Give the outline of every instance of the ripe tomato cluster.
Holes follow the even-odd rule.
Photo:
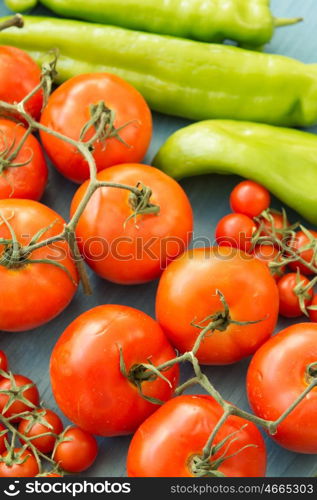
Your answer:
[[[14,374],[8,370],[8,361],[4,352],[0,351],[0,468],[0,477],[33,477],[38,475],[48,477],[61,477],[66,472],[80,472],[90,467],[96,459],[98,449],[96,440],[92,435],[77,427],[69,427],[65,429],[59,416],[51,410],[40,405],[40,396],[37,386],[28,378],[19,374]]]

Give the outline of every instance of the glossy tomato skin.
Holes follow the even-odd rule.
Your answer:
[[[194,477],[190,465],[191,458],[196,455],[200,455],[213,429],[223,414],[223,410],[211,396],[200,396],[184,395],[173,399],[163,405],[139,427],[130,444],[127,461],[128,477]],[[248,422],[246,428],[240,429],[247,423],[243,418],[231,416],[217,433],[214,443],[216,444],[220,442],[231,433],[238,431],[234,437],[238,439],[230,445],[230,455],[248,444],[256,445],[241,452],[234,457],[224,461],[218,469],[228,477],[260,477],[265,476],[266,466],[266,453],[264,441],[259,431],[254,424]],[[217,459],[222,452],[218,452],[213,458]]]
[[[190,250],[169,265],[160,279],[156,301],[156,318],[172,344],[181,352],[191,351],[199,331],[191,322],[199,323],[209,316],[224,310],[216,291],[218,290],[223,294],[229,306],[231,318],[237,321],[259,321],[258,323],[245,326],[231,324],[225,332],[216,331],[205,338],[197,354],[199,361],[204,364],[221,365],[234,363],[253,353],[272,335],[278,316],[278,293],[275,281],[264,264],[257,259],[238,250],[226,247],[214,247]]]
[[[317,310],[309,309],[309,306],[308,308],[309,316],[311,321],[317,323]],[[311,303],[310,306],[316,307],[317,305],[317,294],[315,294]]]
[[[28,162],[26,165],[18,167],[13,166],[6,169],[0,177],[0,199],[11,198],[17,198],[38,200],[42,197],[47,181],[48,171],[44,155],[37,139],[32,135],[30,135],[21,150],[13,161],[13,165],[16,164]],[[20,125],[9,120],[4,119],[0,119],[0,154],[4,152],[10,144],[15,144],[15,148],[18,146],[27,129]]]
[[[252,237],[256,230],[256,223],[249,217],[242,214],[234,213],[236,214],[229,214],[222,218],[217,225],[215,234],[217,245],[226,246],[234,248],[239,248],[247,253],[251,249],[252,243]]]
[[[18,428],[19,432],[28,437],[32,437],[32,444],[40,451],[47,454],[53,450],[56,440],[56,439],[53,435],[49,435],[37,438],[35,437],[45,433],[51,432],[57,435],[61,433],[63,429],[63,425],[61,420],[58,415],[49,409],[45,409],[45,414],[42,418],[47,423],[36,422],[29,428],[30,423],[30,419],[23,419],[21,420]],[[42,408],[36,411],[39,413],[43,412]],[[22,444],[24,444],[24,440],[20,439]]]
[[[270,194],[267,189],[253,181],[247,180],[238,184],[233,190],[230,196],[230,204],[233,212],[240,213],[252,218],[260,215],[261,213],[269,208],[271,200]]]
[[[23,396],[32,404],[28,405],[23,402],[17,400],[5,411],[4,416],[7,417],[12,417],[13,415],[21,413],[25,411],[31,411],[39,405],[39,393],[37,388],[34,384],[33,386],[23,391]],[[22,375],[17,374],[13,375],[17,387],[21,387],[34,383],[30,379]],[[0,381],[0,391],[8,390],[12,390],[11,380],[4,378]],[[0,412],[2,412],[9,399],[9,396],[5,394],[0,394]],[[11,420],[17,422],[21,420],[21,418]]]
[[[300,280],[304,288],[310,283],[309,279],[304,276],[300,275],[298,277],[297,273],[287,273],[278,281],[279,299],[279,311],[282,316],[289,318],[295,318],[304,315],[300,307],[299,297],[295,294],[294,289]],[[314,292],[311,288],[307,293],[309,298],[305,299],[305,303],[306,307],[310,305],[313,299]]]
[[[119,132],[122,142],[115,137],[110,138],[96,142],[94,146],[94,156],[98,171],[113,165],[122,163],[142,161],[150,142],[152,133],[152,119],[150,110],[144,99],[136,89],[120,78],[114,75],[106,73],[93,73],[76,76],[70,79],[52,93],[41,117],[41,123],[46,126],[78,141],[83,127],[91,118],[90,105],[103,101],[109,109],[115,112],[115,120],[114,125],[118,129],[126,124]],[[48,134],[41,132],[41,138],[44,146],[49,156],[56,167],[63,175],[74,182],[81,183],[89,178],[89,169],[87,163],[74,147]],[[95,134],[95,129],[91,128],[85,137],[86,141]]]
[[[32,259],[53,259],[66,267],[72,277],[72,280],[65,271],[52,264],[40,263],[31,263],[13,270],[0,265],[0,329],[7,331],[20,331],[32,329],[46,323],[62,312],[72,299],[77,289],[78,278],[76,268],[68,246],[65,242],[58,242],[34,251],[30,257]],[[18,241],[23,245],[27,245],[40,229],[47,227],[55,221],[54,225],[43,234],[39,241],[61,233],[64,227],[65,221],[54,211],[42,204],[32,200],[5,199],[0,201],[0,212],[8,219],[16,234]],[[0,238],[11,238],[10,233],[5,224],[0,223]],[[0,245],[0,255],[5,249]]]
[[[121,284],[133,284],[144,283],[158,278],[167,264],[186,249],[191,240],[193,228],[193,217],[191,205],[185,193],[178,183],[164,173],[150,166],[138,164],[127,164],[116,166],[102,171],[97,175],[100,181],[113,182],[129,185],[135,187],[139,181],[151,189],[153,193],[150,202],[160,206],[160,212],[156,214],[140,215],[125,222],[134,213],[129,201],[130,192],[126,190],[117,188],[101,188],[95,192],[79,221],[76,231],[79,246],[82,254],[91,268],[102,277],[110,281]],[[73,199],[71,207],[71,215],[73,215],[87,189],[87,182],[78,189]]]
[[[6,355],[4,351],[0,350],[0,369],[3,371],[7,372],[8,370],[8,360]],[[0,374],[0,381],[2,377]]]
[[[304,260],[308,262],[311,262],[313,258],[313,252],[314,252],[313,248],[310,250],[305,250],[303,251],[300,249],[305,247],[312,242],[308,236],[302,231],[298,231],[295,235],[295,237],[291,239],[290,245],[293,250],[297,251]],[[309,276],[314,273],[306,266],[300,262],[293,262],[289,264],[290,268],[296,272],[298,268],[301,273],[305,274]],[[312,238],[317,238],[317,231],[310,230]]]
[[[20,465],[16,463],[11,466],[7,465],[3,462],[0,462],[0,477],[34,477],[38,474],[39,470],[38,464],[34,456],[30,451],[26,450],[21,456],[22,459],[26,457],[26,461]],[[21,451],[21,448],[15,448],[15,452],[18,453]],[[6,452],[2,455],[3,457],[7,456],[8,452]]]
[[[157,323],[151,318],[142,312],[126,306],[104,305],[95,308],[79,316],[64,332],[53,349],[50,366],[51,381],[54,396],[60,408],[69,419],[83,429],[93,434],[108,436],[120,435],[132,433],[149,415],[157,409],[157,405],[148,402],[140,396],[136,387],[123,376],[120,370],[120,347],[128,371],[136,364],[152,362],[155,366],[175,357],[175,353]],[[165,401],[172,397],[179,375],[179,369],[177,365],[163,374],[171,381],[171,387],[159,377],[156,381],[144,382],[142,386],[144,393],[148,396]]]
[[[307,388],[309,381],[306,376],[306,367],[317,360],[317,325],[313,323],[299,323],[291,326],[280,332],[261,347],[252,359],[247,376],[247,389],[250,405],[257,416],[270,420],[276,420],[303,392]],[[272,438],[280,445],[294,452],[317,454],[317,392],[315,388],[280,425],[277,432]]]
[[[41,77],[41,70],[32,58],[24,51],[18,48],[7,46],[0,46],[0,100],[13,104],[20,102],[25,97],[40,83]],[[28,113],[32,115],[34,119],[39,119],[43,103],[43,92],[40,90],[26,103],[25,108]]]
[[[8,440],[8,433],[7,433],[0,436],[0,454],[4,453],[6,449],[5,440]],[[0,424],[0,433],[7,429],[3,426],[5,425]]]
[[[89,468],[94,462],[97,456],[98,448],[96,440],[92,435],[77,427],[71,427],[64,432],[64,436],[67,440],[57,445],[54,455],[54,459],[60,466],[60,467],[68,472],[76,473],[81,472]]]

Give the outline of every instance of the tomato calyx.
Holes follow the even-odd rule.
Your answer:
[[[133,211],[133,212],[125,221],[124,225],[125,227],[129,220],[133,218],[136,220],[138,215],[151,215],[149,214],[157,215],[160,211],[160,207],[154,204],[150,201],[152,194],[152,189],[139,182],[138,182],[136,186],[136,191],[130,193],[129,198],[129,204]]]
[[[8,400],[2,410],[2,415],[4,415],[11,406],[17,401],[18,401],[30,408],[36,408],[36,406],[24,396],[24,392],[36,386],[34,383],[25,384],[20,386],[17,385],[15,378],[12,372],[6,372],[0,369],[0,375],[4,378],[10,380],[10,389],[1,389],[0,394],[8,396]],[[14,416],[14,418],[20,417],[24,414],[22,413]]]
[[[305,316],[309,317],[309,314],[307,308],[307,301],[311,301],[312,297],[310,293],[309,293],[317,283],[317,276],[307,284],[305,285],[301,278],[301,274],[298,268],[297,274],[297,278],[296,279],[297,283],[293,290],[294,294],[298,297],[299,305],[302,312]]]
[[[31,149],[29,158],[25,161],[19,163],[14,161],[18,155],[32,131],[32,128],[27,128],[20,142],[16,146],[16,139],[13,139],[12,143],[10,144],[7,143],[6,138],[3,132],[1,132],[4,148],[0,153],[0,175],[3,175],[5,171],[10,168],[17,168],[25,166],[29,164],[32,160],[34,155]]]
[[[8,445],[7,449],[7,453],[1,456],[0,457],[0,462],[4,463],[5,465],[9,467],[13,467],[15,465],[21,465],[25,463],[31,455],[31,453],[30,452],[26,453],[26,446],[17,449],[12,446]]]
[[[317,384],[317,362],[313,362],[307,366],[306,373],[306,379],[308,384],[310,384],[314,382],[315,380]]]

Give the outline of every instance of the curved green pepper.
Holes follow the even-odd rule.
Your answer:
[[[210,173],[229,174],[235,174],[257,181],[266,187],[283,202],[291,207],[312,223],[317,224],[317,137],[312,134],[296,130],[279,128],[266,125],[242,122],[214,120],[197,123],[184,128],[173,134],[161,148],[153,161],[153,165],[161,169],[169,175],[178,179],[190,176]]]
[[[206,42],[221,42],[227,38],[249,46],[257,47],[268,43],[272,38],[275,27],[298,23],[302,18],[286,19],[275,19],[270,12],[270,0],[264,0],[145,0],[40,0],[41,3],[57,13],[65,17],[75,18],[102,23],[121,26],[127,28],[193,39]],[[10,8],[20,12],[30,4],[34,4],[37,0],[5,0],[6,5]]]
[[[95,24],[59,19],[26,17],[24,29],[12,28],[0,33],[0,43],[20,47],[28,51],[39,63],[52,47],[58,47],[61,55],[58,62],[59,82],[81,73],[106,71],[116,74],[127,80],[141,92],[154,110],[197,120],[216,118],[228,118],[269,123],[290,126],[307,126],[317,122],[317,65],[309,65],[281,56],[248,51],[232,46],[208,44]]]

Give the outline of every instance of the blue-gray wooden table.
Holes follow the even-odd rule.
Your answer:
[[[12,370],[30,377],[38,384],[44,402],[55,410],[56,406],[51,391],[48,369],[51,350],[59,336],[70,322],[81,313],[97,305],[108,303],[123,304],[138,308],[154,317],[154,309],[156,282],[140,286],[126,287],[109,283],[92,274],[90,275],[95,295],[86,298],[80,290],[67,310],[53,321],[41,328],[23,333],[8,333],[0,332],[0,349],[6,350]],[[272,8],[275,16],[290,17],[302,16],[305,20],[300,25],[280,29],[265,50],[274,53],[278,53],[296,58],[308,63],[317,62],[317,0],[272,0]],[[195,237],[208,237],[212,239],[217,221],[229,211],[228,197],[231,189],[239,181],[239,177],[231,176],[210,175],[185,180],[181,183],[188,195],[193,206],[195,215]],[[317,457],[292,453],[281,448],[266,437],[268,453],[268,476],[282,477],[299,476],[310,476],[317,471]],[[100,449],[97,461],[83,476],[125,476],[126,453],[130,441],[129,437],[99,439]],[[216,386],[226,398],[237,405],[247,409],[248,405],[245,392],[245,378],[248,360],[229,367],[210,367],[205,370]],[[71,199],[76,189],[75,185],[65,179],[51,167],[49,183],[44,197],[42,201],[67,218]],[[145,162],[150,162],[159,147],[172,132],[189,123],[185,120],[154,114],[154,137]],[[40,6],[32,12],[38,15],[53,15],[47,10]],[[0,0],[0,15],[7,15],[9,11]],[[280,321],[278,330],[287,325],[287,321]],[[290,211],[291,219],[297,220],[298,216]],[[276,208],[281,206],[278,200],[273,200]],[[184,368],[183,376],[189,375]],[[312,131],[317,132],[316,126]]]

